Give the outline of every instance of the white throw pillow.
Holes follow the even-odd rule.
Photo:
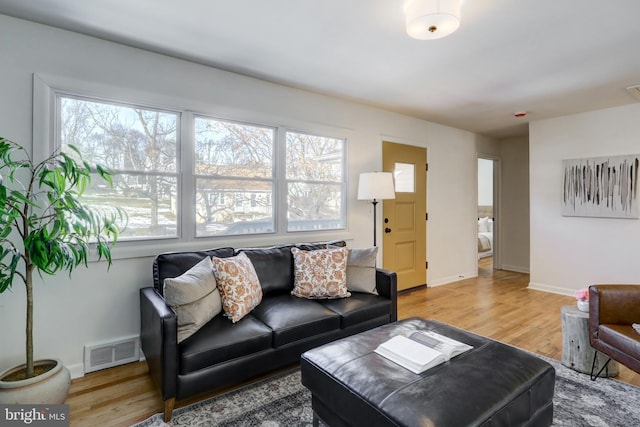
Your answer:
[[[348,291],[363,292],[377,295],[376,284],[376,270],[377,246],[363,249],[350,249],[347,262],[347,287]]]
[[[210,320],[222,311],[221,297],[217,287],[213,269],[213,264],[210,257],[206,257],[196,265],[180,276],[175,278],[165,278],[163,286],[163,294],[168,305],[172,307],[177,314],[178,322],[178,343],[192,335]]]
[[[488,226],[489,218],[487,217],[483,217],[478,220],[478,232],[488,232]]]

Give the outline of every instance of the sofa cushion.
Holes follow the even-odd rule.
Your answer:
[[[238,249],[235,253],[245,253],[252,263],[257,275],[264,294],[280,292],[290,292],[293,288],[293,258],[290,250],[291,246],[280,246],[269,248],[248,248]]]
[[[220,258],[229,257],[234,255],[234,248],[227,247],[219,248],[201,251],[177,252],[164,253],[157,256],[153,262],[153,280],[155,289],[163,296],[163,285],[165,279],[180,276],[203,259],[207,257],[214,256]]]
[[[235,257],[223,258],[212,257],[214,268],[214,273],[222,298],[222,306],[227,316],[234,323],[238,321],[256,307],[260,302],[263,296],[259,281],[252,263],[244,253],[241,253]]]
[[[253,310],[252,315],[261,321],[273,330],[273,346],[278,347],[316,335],[340,329],[340,316],[333,311],[323,307],[314,300],[301,299],[287,294],[280,294],[264,298],[260,305]]]
[[[297,297],[310,298],[342,298],[350,296],[346,284],[346,272],[348,252],[348,248],[336,248],[307,251],[292,247],[291,251],[294,259],[294,288],[291,293]]]
[[[173,308],[177,315],[178,326],[177,331],[178,343],[190,336],[211,319],[222,311],[221,299],[213,272],[213,264],[210,256],[205,258],[183,274],[175,278],[165,278],[164,283],[164,294],[167,304]]]
[[[226,362],[235,358],[242,357],[262,351],[271,349],[272,337],[272,331],[264,324],[249,314],[235,324],[230,322],[220,314],[207,323],[197,332],[179,345],[180,374],[184,374],[212,366],[218,363]]]
[[[340,315],[342,329],[353,326],[371,319],[389,315],[391,310],[391,301],[387,298],[367,293],[353,292],[350,298],[325,300],[316,300],[322,306]]]
[[[377,294],[376,285],[376,267],[377,247],[370,247],[372,248],[358,249],[354,248],[350,249],[347,262],[347,290],[353,292],[365,292],[373,294]]]

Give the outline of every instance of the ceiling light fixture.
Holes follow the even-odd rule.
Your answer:
[[[460,22],[460,18],[461,0],[407,0],[404,5],[404,9],[406,16],[406,28],[408,35],[414,38],[422,40],[430,40],[444,37],[454,32],[459,28]]]

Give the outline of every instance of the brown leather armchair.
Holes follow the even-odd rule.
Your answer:
[[[640,285],[597,284],[589,287],[589,334],[591,346],[598,351],[638,373],[640,373],[640,334],[632,328],[632,323],[640,323]],[[606,364],[595,376],[592,368],[591,379],[595,380],[606,366]],[[597,355],[595,351],[594,356],[594,367]]]

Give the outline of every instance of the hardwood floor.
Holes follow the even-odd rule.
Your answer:
[[[423,289],[401,295],[399,299],[399,319],[416,316],[434,319],[559,360],[562,353],[562,340],[560,316],[560,306],[575,304],[575,298],[527,289],[530,275],[491,269],[491,259],[484,258],[480,263],[479,276],[442,286]],[[70,405],[71,426],[128,426],[163,410],[163,403],[149,376],[144,361],[109,369],[87,375],[72,382],[70,393],[66,403]],[[619,380],[640,386],[640,375],[620,365]],[[221,393],[217,392],[187,401],[178,403],[177,407]]]

